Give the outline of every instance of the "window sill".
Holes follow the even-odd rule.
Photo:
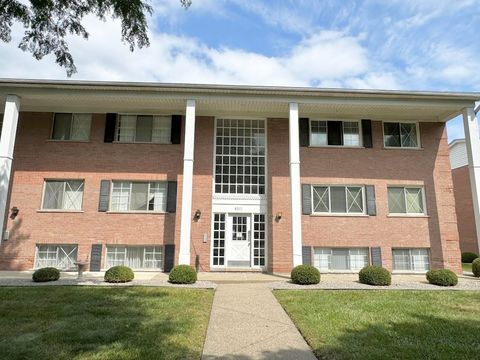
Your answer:
[[[392,218],[428,218],[431,217],[425,214],[388,214],[387,217]]]
[[[36,213],[84,213],[84,211],[82,210],[74,210],[56,209],[41,209],[36,211],[38,212]]]
[[[89,143],[92,141],[90,140],[69,140],[51,139],[47,139],[46,142],[53,143]]]
[[[415,275],[420,275],[425,274],[429,271],[427,270],[416,271],[412,270],[393,270],[392,273],[392,275],[408,275],[406,274]]]
[[[383,146],[383,150],[405,150],[412,151],[410,150],[417,151],[422,151],[425,149],[422,147],[393,147]]]
[[[370,216],[367,214],[332,214],[314,213],[309,215],[309,216],[314,217],[357,217],[366,218]]]
[[[181,145],[179,144],[173,144],[170,142],[165,143],[161,142],[127,142],[113,141],[112,144],[116,144],[133,145]]]
[[[335,149],[365,149],[365,147],[363,146],[352,146],[334,145],[310,145],[307,147],[312,148],[322,148],[326,149],[330,148]]]
[[[106,211],[107,214],[142,214],[159,215],[163,215],[168,213],[164,211]]]

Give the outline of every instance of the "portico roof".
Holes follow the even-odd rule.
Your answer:
[[[460,114],[463,109],[475,106],[475,102],[480,100],[480,93],[415,91],[328,89],[305,87],[181,84],[142,82],[119,82],[56,80],[4,79],[0,79],[0,100],[3,104],[7,94],[17,94],[21,99],[21,111],[80,112],[178,113],[184,115],[186,99],[196,99],[196,116],[235,116],[288,118],[289,103],[294,102],[299,103],[299,111],[301,117],[351,119],[368,118],[374,120],[397,120],[446,121]]]

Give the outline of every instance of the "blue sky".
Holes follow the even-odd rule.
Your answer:
[[[79,70],[72,79],[209,83],[312,86],[326,87],[456,91],[480,91],[480,35],[480,0],[364,0],[194,0],[190,10],[182,9],[178,0],[151,1],[156,13],[150,20],[151,47],[131,53],[120,40],[120,27],[117,21],[102,22],[92,17],[86,19],[85,23],[91,38],[87,41],[74,37],[70,38],[70,47]],[[38,62],[16,47],[22,34],[20,27],[16,27],[10,44],[0,43],[0,77],[54,78],[62,79],[67,77],[50,57]],[[448,124],[449,138],[464,137],[461,122],[458,118]]]

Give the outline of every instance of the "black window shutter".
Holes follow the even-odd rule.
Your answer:
[[[372,136],[372,129],[371,120],[367,119],[362,119],[362,124],[363,145],[366,148],[371,148],[373,147]]]
[[[106,116],[105,128],[104,141],[106,143],[111,143],[114,141],[115,137],[115,130],[116,126],[117,114],[115,113],[107,113]]]
[[[174,144],[180,144],[181,142],[181,132],[182,116],[180,115],[172,115],[171,118],[171,143]]]
[[[98,211],[103,212],[109,211],[108,210],[109,203],[110,187],[110,180],[101,180],[100,188],[99,203]]]
[[[343,122],[341,121],[328,121],[327,127],[328,133],[328,145],[343,145]]]
[[[311,191],[311,185],[307,184],[302,184],[302,214],[306,215],[310,215],[312,212]]]
[[[302,246],[302,264],[305,265],[311,265],[312,255],[312,248],[309,246]]]
[[[372,185],[367,185],[366,188],[366,196],[367,214],[373,216],[377,215],[376,214],[376,208],[375,191],[375,187]]]
[[[177,182],[175,181],[168,181],[167,190],[167,202],[166,211],[169,213],[175,213],[176,211],[177,190]]]
[[[174,266],[175,249],[175,245],[172,244],[168,244],[164,246],[164,272],[170,272]]]
[[[380,266],[382,266],[381,249],[380,247],[374,247],[370,249],[371,251],[371,265]]]
[[[309,142],[310,138],[309,129],[309,119],[307,118],[299,118],[299,140],[300,146],[304,147],[308,147],[310,145]]]
[[[102,246],[102,244],[94,244],[91,246],[90,265],[90,271],[95,272],[101,271]]]

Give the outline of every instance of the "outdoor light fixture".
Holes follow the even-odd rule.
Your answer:
[[[16,218],[19,212],[19,208],[15,206],[11,208],[11,213],[10,217],[12,220]]]
[[[201,211],[198,209],[197,209],[194,214],[194,221],[198,221],[200,219],[201,215]]]
[[[283,215],[282,212],[277,212],[276,217],[275,215],[275,220],[278,222],[281,220]]]

